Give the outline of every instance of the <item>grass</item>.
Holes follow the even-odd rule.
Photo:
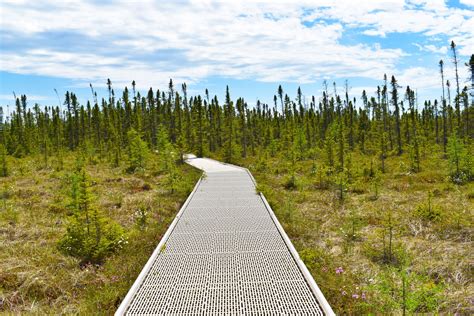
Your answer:
[[[0,189],[2,197],[0,208],[0,312],[9,313],[60,314],[113,314],[156,246],[201,174],[190,166],[182,165],[178,167],[182,178],[180,189],[172,194],[167,188],[165,176],[160,173],[156,163],[150,163],[150,168],[145,171],[133,174],[124,173],[125,167],[114,168],[105,162],[97,161],[85,168],[91,179],[95,205],[109,217],[121,224],[125,229],[128,243],[117,253],[110,257],[100,266],[89,265],[80,267],[78,259],[65,255],[58,250],[58,241],[64,234],[68,214],[67,199],[70,189],[70,174],[74,168],[75,154],[68,154],[63,171],[56,171],[53,167],[43,168],[38,157],[17,159],[9,158],[10,176],[0,179]],[[151,161],[158,161],[158,157],[153,156]]]
[[[474,290],[472,275],[472,222],[474,206],[474,183],[459,186],[451,183],[447,176],[448,165],[438,152],[422,160],[422,172],[409,172],[407,157],[390,156],[386,161],[387,173],[369,177],[370,164],[365,156],[353,153],[350,180],[343,184],[344,202],[340,202],[340,188],[331,176],[317,172],[322,160],[301,160],[291,167],[282,154],[264,162],[256,157],[240,160],[239,164],[249,167],[280,221],[329,302],[338,314],[401,314],[404,309],[409,313],[470,314]],[[69,175],[73,169],[75,156],[71,153],[62,171],[41,167],[35,158],[9,160],[10,176],[1,179],[0,244],[0,312],[46,314],[112,314],[130,287],[199,177],[199,172],[186,165],[179,166],[182,182],[181,189],[173,194],[167,188],[166,177],[159,172],[158,161],[145,172],[126,174],[123,166],[116,168],[99,161],[86,167],[93,184],[94,202],[106,215],[120,223],[127,232],[128,244],[100,266],[79,266],[79,260],[58,252],[57,243],[64,233],[68,211],[66,197],[70,191]]]
[[[471,311],[474,288],[472,277],[472,246],[474,201],[473,196],[474,186],[472,182],[462,186],[452,184],[447,176],[448,166],[441,153],[430,154],[430,160],[425,156],[419,174],[409,171],[407,157],[390,156],[386,162],[387,172],[373,177],[367,176],[370,165],[366,156],[357,153],[352,155],[351,179],[344,185],[343,194],[344,200],[340,201],[340,188],[334,176],[318,175],[317,169],[322,159],[298,161],[296,165],[290,166],[283,155],[271,158],[262,166],[260,159],[254,157],[240,160],[238,164],[249,167],[280,221],[318,284],[337,314],[401,314],[404,310],[409,313],[460,313],[467,314]],[[287,176],[295,170],[296,174],[295,181]]]

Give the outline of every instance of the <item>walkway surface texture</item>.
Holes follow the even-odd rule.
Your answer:
[[[205,172],[137,279],[117,311],[116,315],[253,315],[257,314],[280,315],[333,315],[332,310],[295,250],[264,197],[256,193],[255,183],[250,173],[245,169],[208,159],[191,157],[186,161]]]

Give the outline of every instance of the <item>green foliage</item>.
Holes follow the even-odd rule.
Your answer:
[[[132,128],[132,129],[127,132],[128,146],[128,165],[127,172],[133,172],[144,169],[146,164],[147,159],[149,155],[149,151],[147,145],[141,138],[139,134],[136,130]]]
[[[345,239],[349,241],[353,241],[361,239],[360,238],[359,230],[362,228],[364,224],[362,220],[361,216],[358,210],[352,207],[351,207],[345,216],[345,222],[341,230]]]
[[[58,149],[55,156],[54,162],[54,169],[57,171],[62,171],[64,167],[64,153],[62,149]]]
[[[421,162],[421,157],[418,137],[415,137],[415,139],[412,145],[410,145],[409,152],[411,168],[411,171],[416,172],[420,172],[421,170],[420,164]]]
[[[335,144],[332,135],[328,135],[328,136],[325,141],[325,145],[326,159],[327,165],[332,168],[333,166],[334,168],[334,148]]]
[[[285,189],[290,190],[294,190],[298,188],[298,183],[297,176],[295,172],[292,172],[290,175],[286,176],[283,182],[283,185]]]
[[[473,167],[472,154],[468,153],[467,146],[457,137],[456,133],[452,133],[454,134],[448,139],[448,157],[450,170],[449,173],[452,183],[461,184],[465,183],[474,179],[474,172]]]
[[[346,193],[348,182],[348,177],[347,170],[345,170],[337,173],[335,177],[335,183],[337,187],[337,196],[340,202],[344,201]]]
[[[371,307],[370,296],[366,287],[361,285],[360,280],[358,280],[358,273],[351,271],[350,266],[342,265],[332,256],[327,254],[324,249],[315,247],[302,249],[299,253],[300,257],[308,268],[312,271],[313,276],[318,284],[325,284],[324,294],[326,298],[330,298],[331,306],[335,311],[342,310],[347,314],[360,315],[369,314]]]
[[[330,183],[329,178],[331,174],[331,170],[324,164],[322,163],[321,162],[317,168],[316,174],[317,182],[317,188],[322,190],[324,189],[328,189]]]
[[[135,211],[134,216],[136,224],[139,229],[139,230],[143,230],[147,226],[149,218],[150,209],[147,207],[142,203],[142,204],[138,206],[137,210]]]
[[[19,219],[19,214],[17,210],[8,202],[8,197],[9,193],[7,188],[5,188],[1,195],[2,197],[1,205],[0,210],[0,221],[4,221],[8,223],[9,225],[14,226],[18,223]]]
[[[430,313],[437,312],[440,306],[440,301],[442,298],[442,294],[444,287],[442,283],[437,284],[425,276],[414,273],[410,273],[407,278],[408,288],[405,302],[407,311],[411,313]]]
[[[370,180],[371,183],[373,188],[373,194],[371,198],[373,200],[375,200],[379,198],[380,188],[382,181],[382,180],[381,176],[379,172],[375,172],[373,176]]]
[[[265,172],[269,168],[268,164],[269,158],[268,152],[267,151],[263,151],[265,152],[259,154],[257,159],[256,166],[256,170],[260,172]]]
[[[381,225],[374,230],[372,234],[368,236],[368,240],[364,247],[365,254],[375,262],[392,266],[400,266],[405,264],[407,260],[407,255],[402,245],[397,239],[400,235],[401,228],[400,227],[400,219],[395,216],[392,209],[384,210],[380,219]]]
[[[430,279],[415,272],[409,272],[404,269],[388,268],[379,275],[376,283],[370,286],[379,293],[380,308],[386,312],[395,310],[399,310],[405,313],[433,313],[439,310],[439,303],[441,299],[441,294],[444,288],[443,284],[436,284]]]
[[[108,255],[121,249],[126,241],[122,227],[109,219],[104,217],[102,213],[93,206],[92,201],[92,196],[90,190],[90,185],[85,170],[82,168],[72,176],[71,204],[72,212],[68,221],[67,230],[64,236],[59,242],[59,248],[65,253],[77,257],[81,260],[81,264],[93,263],[98,264],[102,263]]]
[[[0,144],[0,177],[4,177],[8,176],[7,155],[7,154],[5,146],[2,144]]]
[[[426,221],[438,222],[442,219],[442,215],[443,215],[441,211],[437,206],[433,204],[433,194],[430,190],[428,193],[427,202],[420,205],[416,208],[415,213],[416,216]]]
[[[285,204],[283,211],[283,217],[285,221],[286,222],[291,224],[293,222],[294,218],[294,211],[295,207],[294,202],[290,199],[288,199]]]
[[[176,163],[178,159],[174,146],[165,138],[163,138],[160,142],[159,149],[161,164],[161,171],[165,173],[166,180],[166,184],[172,194],[181,189],[182,176],[178,170]],[[160,137],[166,137],[166,132],[162,131]]]

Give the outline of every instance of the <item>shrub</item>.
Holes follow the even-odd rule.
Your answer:
[[[348,241],[354,241],[360,239],[359,232],[360,228],[362,227],[364,223],[363,224],[362,218],[358,211],[353,208],[350,208],[349,212],[345,215],[345,220],[344,224],[341,228],[341,232],[343,233],[343,237]]]
[[[256,170],[260,172],[264,172],[267,171],[268,167],[268,161],[269,159],[268,154],[267,152],[263,152],[265,153],[259,155],[257,159],[256,166]]]
[[[363,194],[367,192],[367,183],[361,180],[357,180],[349,186],[351,194],[352,193],[359,194]]]
[[[134,218],[137,226],[138,226],[139,230],[143,230],[146,226],[148,222],[148,218],[149,208],[147,207],[143,204],[141,204],[137,209],[134,214]]]
[[[394,214],[393,210],[386,210],[380,219],[382,226],[379,227],[372,230],[373,233],[367,236],[367,240],[363,246],[363,250],[366,256],[375,262],[392,266],[399,266],[407,260],[407,254],[403,247],[403,244],[399,242],[398,238],[400,235],[400,220]]]
[[[296,175],[294,172],[290,175],[285,177],[283,184],[284,188],[288,190],[293,190],[298,188],[298,182],[296,176]]]
[[[441,210],[432,203],[433,194],[431,191],[428,193],[428,197],[427,202],[422,204],[417,207],[415,211],[415,215],[420,218],[427,221],[431,221],[435,222],[441,220],[442,214]]]
[[[10,205],[5,202],[4,202],[1,209],[0,214],[0,221],[2,220],[9,223],[9,225],[15,226],[18,223],[19,219],[19,212]]]
[[[324,164],[320,164],[318,168],[316,173],[317,181],[316,187],[321,190],[328,189],[330,185],[330,181],[331,169],[326,167]]]
[[[126,241],[121,226],[103,216],[101,212],[91,205],[91,194],[89,191],[89,183],[84,168],[77,172],[73,178],[72,191],[72,214],[69,219],[66,233],[59,242],[59,248],[65,253],[77,257],[81,259],[81,265],[89,263],[101,264],[107,256],[121,248]]]
[[[146,160],[149,154],[149,151],[147,145],[141,138],[138,132],[132,129],[127,132],[129,156],[127,172],[134,172],[141,169],[145,169]]]
[[[436,284],[427,277],[413,272],[407,275],[407,290],[405,303],[407,311],[411,313],[428,313],[437,311],[441,297],[441,293],[443,289],[443,284]]]
[[[448,141],[448,149],[449,169],[450,167],[449,174],[452,182],[456,184],[463,184],[474,179],[473,164],[471,156],[468,152],[467,148],[462,142],[456,135],[455,133],[451,136]]]
[[[4,177],[8,176],[7,158],[6,160],[7,153],[5,147],[3,144],[0,144],[0,177]]]
[[[377,309],[384,310],[388,314],[393,314],[393,310],[399,312],[394,314],[406,314],[431,313],[438,311],[440,305],[441,293],[443,289],[443,284],[436,284],[427,277],[408,270],[389,267],[381,271],[383,272],[378,275],[378,281],[374,283],[372,287],[378,294],[378,300],[381,305]]]
[[[335,182],[337,187],[337,196],[339,200],[339,201],[343,201],[345,198],[345,193],[347,189],[348,182],[348,175],[345,169],[337,174],[335,178]]]

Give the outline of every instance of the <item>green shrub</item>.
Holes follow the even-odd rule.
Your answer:
[[[399,311],[394,314],[407,314],[432,313],[438,311],[440,304],[441,294],[444,287],[443,284],[436,284],[427,277],[413,272],[408,272],[407,270],[388,267],[379,274],[377,282],[372,285],[372,288],[378,293],[380,305],[377,309],[386,311],[393,315],[393,311]]]
[[[127,172],[134,172],[145,168],[146,162],[149,152],[147,145],[141,138],[138,132],[132,128],[132,129],[128,131],[127,135],[128,141],[128,165]]]
[[[317,181],[315,186],[317,189],[324,190],[329,188],[331,183],[330,178],[332,172],[331,168],[329,168],[323,164],[320,164],[317,169],[316,174],[316,181]]]
[[[474,179],[474,175],[472,158],[463,142],[457,137],[455,131],[448,141],[448,147],[449,171],[449,175],[452,182],[456,184],[463,184]]]
[[[259,155],[257,159],[256,166],[256,170],[260,172],[264,172],[267,171],[268,167],[268,158],[269,160],[268,153],[266,152],[264,153]]]
[[[4,204],[1,209],[0,214],[0,221],[4,221],[8,223],[13,226],[17,224],[19,220],[19,212],[10,205],[8,204]]]
[[[350,192],[352,193],[359,194],[363,194],[367,192],[367,183],[366,183],[362,180],[358,180],[353,183],[349,185]]]
[[[467,193],[467,198],[470,199],[474,199],[474,190],[471,191]]]
[[[298,181],[295,173],[291,173],[293,174],[286,176],[283,182],[283,185],[285,189],[289,190],[293,190],[298,188]]]
[[[428,313],[437,311],[443,288],[443,284],[436,284],[432,281],[422,276],[414,274],[408,279],[415,284],[414,288],[408,293],[406,301],[406,307],[409,312],[414,313]]]
[[[7,156],[7,154],[5,146],[2,144],[0,144],[0,177],[4,177],[8,176]]]
[[[92,263],[97,264],[101,264],[108,255],[120,249],[126,241],[123,231],[120,225],[103,216],[101,212],[92,206],[91,195],[89,191],[89,183],[84,168],[77,172],[73,178],[72,191],[72,214],[69,219],[66,233],[59,242],[59,248],[65,253],[80,258],[82,264]]]
[[[339,172],[335,177],[335,183],[337,187],[337,196],[339,200],[339,201],[343,201],[345,198],[345,194],[347,190],[348,182],[349,184],[347,170],[346,170]]]
[[[436,222],[441,220],[442,216],[442,214],[441,210],[432,203],[433,194],[431,191],[428,193],[428,197],[427,202],[422,204],[417,207],[415,211],[415,215],[423,220]]]

